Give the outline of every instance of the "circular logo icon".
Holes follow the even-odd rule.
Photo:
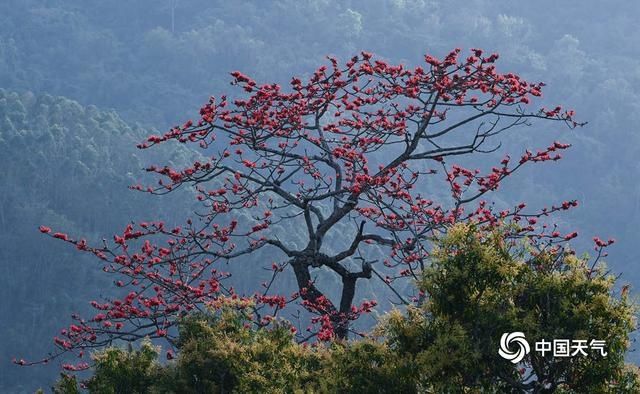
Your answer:
[[[498,351],[499,355],[515,364],[519,363],[530,351],[529,343],[526,341],[524,333],[520,332],[514,332],[510,333],[504,333],[501,338],[500,343],[500,348]],[[517,346],[517,350],[513,351],[511,349],[512,344]]]

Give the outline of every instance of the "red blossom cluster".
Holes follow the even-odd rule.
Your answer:
[[[525,204],[499,211],[485,198],[524,165],[560,160],[558,152],[571,146],[557,142],[535,153],[527,149],[515,163],[508,154],[489,171],[461,166],[457,158],[496,150],[488,145],[504,132],[537,119],[579,126],[571,109],[528,109],[541,94],[544,84],[527,82],[513,73],[500,73],[494,64],[499,57],[474,48],[465,59],[457,48],[442,59],[427,55],[423,66],[393,65],[364,51],[342,65],[332,57],[306,80],[294,77],[286,89],[277,84],[260,84],[238,71],[231,73],[233,83],[245,93],[234,100],[212,97],[200,110],[200,118],[174,127],[164,134],[151,136],[138,147],[146,148],[173,140],[198,146],[206,158],[184,168],[151,165],[147,170],[161,177],[156,185],[131,188],[160,195],[184,186],[193,187],[202,206],[198,219],[170,230],[161,223],[131,225],[110,244],[96,247],[57,232],[52,235],[100,258],[106,272],[117,276],[116,286],[132,290],[126,297],[93,304],[100,313],[87,321],[79,320],[55,343],[63,350],[77,350],[109,344],[115,339],[134,340],[146,336],[174,339],[176,322],[191,311],[215,308],[229,298],[253,309],[256,326],[268,325],[289,304],[298,304],[312,315],[310,332],[320,340],[348,337],[351,322],[374,308],[376,301],[365,301],[356,307],[355,292],[359,280],[377,278],[404,304],[410,296],[394,287],[396,280],[416,277],[428,262],[431,242],[455,222],[468,222],[489,230],[501,226],[510,229],[512,238],[525,237],[552,246],[574,237],[575,233],[563,235],[554,227],[538,223],[538,219],[577,205],[573,200],[538,211],[525,212]],[[271,280],[263,284],[262,291],[251,296],[240,295],[222,283],[228,275],[218,270],[216,263],[245,257],[266,246],[283,259],[271,265]],[[324,269],[335,274],[342,288],[338,302],[333,301],[316,286],[315,270]],[[276,275],[286,272],[294,274],[299,292],[289,297],[272,293]],[[436,199],[424,185],[441,182],[442,190],[450,190],[448,199]],[[384,250],[380,268],[366,257]],[[327,239],[337,233],[342,243],[326,248]],[[50,228],[41,227],[41,231],[50,235]],[[298,332],[301,341],[310,338]]]

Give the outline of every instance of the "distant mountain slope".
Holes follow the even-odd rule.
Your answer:
[[[138,127],[130,127],[113,112],[103,112],[92,106],[84,107],[75,102],[61,97],[39,96],[30,93],[18,94],[0,89],[0,273],[0,339],[0,392],[15,392],[22,383],[25,390],[31,392],[40,385],[46,386],[55,376],[55,371],[47,368],[21,368],[10,365],[11,357],[39,358],[52,348],[52,336],[69,322],[70,313],[86,310],[87,302],[110,291],[109,278],[99,274],[99,265],[65,245],[40,235],[37,229],[41,223],[72,234],[97,238],[110,235],[124,227],[130,219],[164,218],[169,221],[182,219],[187,215],[189,204],[183,201],[179,204],[170,203],[180,195],[160,199],[128,190],[129,186],[144,176],[143,163],[135,146],[147,132]],[[183,149],[162,149],[156,152],[163,155],[162,163],[172,156],[177,161],[184,161],[187,155]],[[153,159],[155,152],[149,152],[144,159]]]

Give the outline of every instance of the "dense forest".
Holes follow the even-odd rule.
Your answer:
[[[3,183],[12,187],[3,187],[0,214],[3,272],[2,298],[10,301],[1,304],[3,320],[11,323],[3,325],[2,355],[18,354],[25,351],[36,358],[50,341],[50,333],[58,331],[65,319],[57,320],[56,313],[44,317],[50,311],[62,311],[61,317],[87,308],[86,303],[73,301],[79,293],[91,298],[99,297],[108,281],[96,275],[99,270],[53,242],[38,243],[24,235],[29,234],[44,221],[101,239],[105,226],[121,227],[127,216],[145,218],[163,212],[168,221],[180,214],[180,208],[165,209],[151,201],[144,201],[127,188],[136,181],[135,175],[143,167],[134,146],[144,131],[130,128],[114,112],[102,112],[94,107],[85,108],[67,99],[25,93],[21,95],[1,90],[0,111],[3,121],[0,139]],[[25,381],[19,374],[42,376],[45,370],[22,371],[11,368],[11,356],[2,359],[2,382]],[[181,152],[168,152],[179,162]],[[185,205],[182,215],[189,211]]]
[[[560,7],[554,2],[519,3],[481,0],[460,3],[439,1],[345,1],[307,0],[215,2],[199,0],[114,2],[66,0],[4,0],[0,5],[0,241],[1,295],[0,392],[28,392],[52,384],[58,365],[24,369],[11,364],[12,357],[36,359],[50,350],[52,336],[68,322],[66,316],[88,310],[87,300],[108,296],[111,278],[102,276],[98,265],[38,233],[41,223],[98,240],[122,229],[130,220],[159,219],[175,223],[190,215],[192,197],[181,194],[150,198],[127,188],[145,179],[144,166],[156,163],[183,163],[196,154],[174,144],[141,153],[135,146],[146,136],[193,118],[210,95],[229,92],[229,71],[240,70],[261,82],[286,82],[294,75],[306,76],[330,54],[344,60],[364,49],[393,62],[413,64],[427,52],[443,55],[455,47],[479,47],[501,53],[501,68],[550,85],[544,103],[569,102],[587,125],[574,131],[535,126],[504,137],[505,147],[536,147],[539,138],[546,140],[562,139],[575,145],[561,162],[527,171],[504,185],[498,205],[524,200],[535,206],[577,197],[581,207],[559,218],[566,227],[578,230],[577,250],[590,251],[592,235],[618,239],[606,261],[622,282],[637,286],[640,279],[634,268],[637,259],[635,223],[640,219],[640,169],[636,159],[640,145],[637,132],[640,110],[640,39],[636,24],[640,6],[627,0],[570,2]],[[236,269],[239,289],[247,285],[246,270]],[[638,362],[638,352],[630,351],[627,359]]]

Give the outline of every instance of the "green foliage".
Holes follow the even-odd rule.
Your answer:
[[[54,394],[79,394],[80,392],[77,380],[75,376],[64,373],[62,373],[59,380],[56,383],[52,390]],[[39,390],[39,393],[44,392],[41,390]]]
[[[347,344],[341,343],[334,344],[330,349],[330,356],[327,363],[323,367],[323,378],[320,382],[321,392],[350,393],[413,393],[417,390],[413,373],[416,368],[407,359],[384,344],[367,339],[362,341]]]
[[[319,379],[318,375],[327,352],[323,349],[299,346],[294,340],[288,325],[278,324],[272,329],[253,330],[244,326],[248,323],[242,314],[225,311],[221,317],[213,319],[198,318],[187,320],[181,327],[181,354],[173,371],[176,390],[183,389],[196,392],[230,392],[255,393],[262,392],[285,393],[301,391]]]
[[[519,393],[525,391],[573,393],[636,393],[640,388],[638,369],[624,364],[624,355],[629,346],[628,335],[635,327],[635,308],[626,295],[614,297],[614,279],[602,267],[590,268],[585,260],[563,251],[536,253],[530,245],[507,239],[499,232],[484,234],[470,226],[458,225],[433,250],[431,265],[423,274],[419,287],[427,295],[420,305],[390,312],[376,330],[378,337],[351,342],[336,342],[328,346],[297,345],[287,323],[278,322],[268,329],[252,330],[248,315],[228,307],[213,315],[194,315],[184,320],[180,327],[179,355],[176,361],[160,367],[155,360],[158,353],[147,342],[140,351],[130,353],[117,349],[109,349],[95,356],[95,373],[88,383],[89,392],[118,393],[125,386],[132,392],[281,393],[307,392],[364,393],[441,393],[458,392]],[[600,339],[606,342],[606,358],[589,349],[588,355],[563,358],[543,357],[533,350],[517,366],[497,355],[502,332],[523,331],[532,347],[535,340],[572,339]]]
[[[90,393],[111,394],[137,394],[150,392],[155,385],[163,381],[162,368],[158,362],[158,348],[155,347],[146,339],[141,344],[140,348],[136,350],[130,348],[126,350],[116,347],[108,348],[93,355],[95,374],[82,384]],[[78,381],[75,376],[63,373],[53,389],[55,394],[74,394],[80,392]]]
[[[404,362],[399,355],[383,344],[371,340],[367,340],[351,344],[335,343],[330,347],[301,345],[295,342],[288,324],[280,323],[269,329],[254,330],[248,327],[246,317],[240,312],[227,310],[220,315],[212,316],[197,315],[186,319],[181,326],[180,337],[180,354],[177,360],[162,366],[157,362],[158,351],[147,342],[138,351],[128,351],[118,348],[110,348],[94,355],[94,375],[84,383],[90,393],[222,393],[226,392],[243,393],[321,393],[330,392],[353,393],[415,393],[415,385],[410,378],[412,367]],[[75,378],[63,374],[55,389],[60,393],[74,393],[79,389]]]
[[[621,392],[635,392],[625,389],[639,383],[629,375],[624,363],[624,355],[629,346],[628,336],[635,328],[635,308],[626,296],[613,297],[614,278],[601,266],[591,270],[586,260],[575,257],[571,252],[535,253],[528,245],[507,240],[499,232],[483,235],[470,226],[455,226],[434,252],[432,265],[424,272],[420,287],[428,295],[420,308],[411,308],[406,315],[391,314],[382,329],[391,347],[414,359],[420,371],[421,384],[438,392],[453,390],[457,387],[505,392],[536,388],[562,389],[568,392],[608,392],[612,386]],[[544,358],[533,350],[533,341],[554,339],[600,339],[606,342],[607,357],[603,357],[592,350],[588,355],[554,359],[549,352]],[[532,348],[523,365],[514,365],[498,356],[499,341],[503,332],[524,332]]]
[[[91,392],[100,393],[133,393],[143,393],[154,384],[159,367],[157,363],[158,349],[154,348],[150,342],[146,341],[141,344],[140,349],[126,351],[116,348],[109,348],[101,352],[94,355],[94,360],[96,364],[95,375],[86,383],[87,387]]]

